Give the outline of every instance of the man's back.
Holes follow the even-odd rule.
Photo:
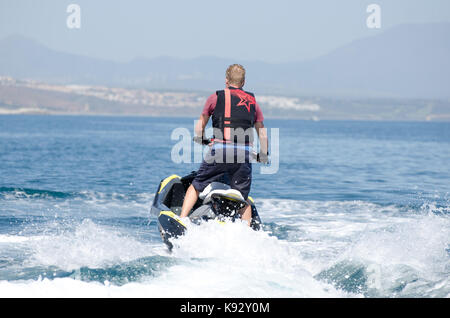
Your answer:
[[[198,198],[199,193],[205,189],[209,184],[225,174],[229,176],[231,188],[240,191],[246,200],[250,191],[252,176],[252,167],[249,158],[250,152],[248,148],[252,145],[253,138],[245,133],[256,128],[260,139],[261,150],[265,150],[267,156],[267,136],[261,133],[260,129],[264,128],[262,112],[257,103],[254,94],[247,92],[242,89],[245,82],[245,70],[241,65],[235,64],[229,66],[226,72],[226,88],[211,95],[206,102],[195,130],[197,136],[203,138],[205,128],[211,116],[214,133],[213,143],[207,156],[201,165],[191,185],[187,190],[180,217],[187,217]],[[251,216],[251,208],[249,204],[241,213],[242,220],[250,221]],[[238,154],[240,149],[246,159],[242,161]],[[226,160],[218,163],[217,159],[222,160]],[[232,163],[227,159],[232,158]]]

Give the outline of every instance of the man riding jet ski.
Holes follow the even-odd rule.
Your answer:
[[[251,217],[251,203],[248,199],[252,180],[251,151],[253,140],[253,129],[255,128],[259,137],[260,145],[259,161],[268,162],[268,143],[266,131],[264,127],[262,111],[256,101],[253,93],[247,92],[242,89],[245,83],[245,68],[237,63],[227,67],[225,81],[226,89],[217,91],[208,98],[195,129],[197,141],[204,143],[204,131],[211,115],[214,136],[210,145],[210,151],[204,160],[186,192],[180,215],[181,219],[188,216],[202,191],[220,175],[228,174],[230,178],[230,187],[240,192],[243,198],[248,203],[239,211],[240,217],[250,225]]]
[[[208,98],[195,128],[195,134],[194,141],[208,145],[210,149],[197,172],[185,177],[171,176],[162,181],[152,208],[157,213],[162,237],[166,241],[166,236],[177,236],[184,233],[185,227],[182,220],[187,217],[194,219],[210,218],[226,214],[226,210],[233,211],[232,218],[238,216],[253,228],[260,222],[252,200],[249,196],[252,177],[252,167],[251,163],[253,139],[253,130],[256,129],[259,138],[260,150],[256,160],[265,164],[268,160],[268,143],[266,131],[264,127],[262,111],[256,102],[254,94],[243,90],[245,82],[245,68],[237,63],[227,67],[225,81],[226,89],[217,91]],[[212,115],[213,139],[205,139],[204,134],[205,128]],[[171,188],[172,194],[166,193],[168,201],[161,205],[160,195],[172,181]],[[219,179],[227,176],[227,182],[216,183]],[[198,211],[200,204],[206,207]],[[173,185],[178,190],[172,190]]]

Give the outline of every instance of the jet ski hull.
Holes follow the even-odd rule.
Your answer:
[[[158,227],[163,241],[171,251],[173,247],[172,240],[184,234],[186,230],[186,226],[179,217],[185,194],[187,189],[190,185],[195,176],[196,172],[183,177],[176,175],[172,175],[162,180],[159,185],[151,208],[151,215],[156,216],[158,221]],[[217,219],[222,216],[212,209],[212,204],[203,204],[203,200],[199,198],[189,216],[192,222],[197,222],[204,220]],[[252,198],[248,197],[251,204],[252,212],[251,228],[259,231],[261,222],[255,205]],[[240,201],[233,198],[227,198],[234,201]]]

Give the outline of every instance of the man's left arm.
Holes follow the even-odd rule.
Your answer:
[[[207,124],[215,108],[217,101],[217,95],[214,93],[207,98],[201,114],[198,121],[197,122],[194,131],[195,136],[194,139],[200,141],[202,144],[205,133],[204,131]]]
[[[210,117],[209,115],[201,114],[199,119],[197,122],[195,129],[195,136],[203,139],[204,137],[205,132],[205,128],[208,122]]]

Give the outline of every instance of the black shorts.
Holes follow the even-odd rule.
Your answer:
[[[221,181],[225,178],[228,181],[231,188],[240,191],[243,197],[247,200],[250,191],[252,178],[252,164],[247,160],[243,162],[238,161],[235,152],[234,157],[235,161],[230,163],[225,160],[221,162],[211,161],[206,158],[203,161],[198,171],[196,176],[192,182],[192,184],[197,191],[201,192],[212,182],[217,181]],[[215,152],[212,148],[210,155],[214,156]],[[248,159],[249,155],[248,150],[245,157]]]

